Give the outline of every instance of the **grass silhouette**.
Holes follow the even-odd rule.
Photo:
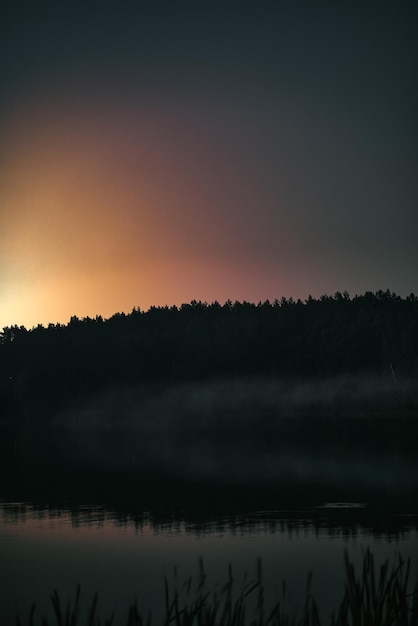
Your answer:
[[[168,581],[164,579],[165,614],[161,622],[162,626],[362,626],[418,626],[418,580],[412,585],[410,578],[410,558],[406,562],[399,556],[398,561],[392,565],[387,561],[378,569],[373,555],[368,548],[364,554],[361,570],[358,576],[346,550],[344,555],[346,580],[344,594],[334,614],[326,621],[320,618],[319,609],[310,591],[312,572],[308,576],[304,602],[298,615],[288,615],[285,610],[286,602],[286,586],[283,582],[281,597],[275,601],[271,607],[267,607],[265,601],[261,561],[257,562],[257,575],[254,581],[245,580],[237,592],[230,564],[228,571],[228,579],[220,589],[207,589],[203,560],[199,559],[199,570],[196,584],[191,577],[184,583],[178,586],[176,571],[174,587],[170,588]],[[96,593],[83,621],[81,617],[80,598],[81,589],[78,585],[73,601],[64,606],[56,590],[50,595],[55,616],[53,621],[49,621],[44,617],[39,623],[35,618],[35,604],[31,608],[27,622],[23,622],[18,614],[16,618],[16,626],[37,626],[117,626],[113,615],[101,621],[97,614],[98,597]],[[149,626],[153,623],[151,614],[142,615],[136,600],[128,609],[125,626]]]

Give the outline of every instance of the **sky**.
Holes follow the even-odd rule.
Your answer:
[[[403,296],[418,292],[418,212],[417,139],[418,81],[417,4],[412,2],[304,2],[275,2],[210,3],[152,2],[67,3],[53,2],[10,3],[2,12],[0,40],[0,326],[66,323],[72,315],[108,317],[117,312],[202,300],[261,301],[283,297],[304,298],[347,290],[352,295],[387,288]]]

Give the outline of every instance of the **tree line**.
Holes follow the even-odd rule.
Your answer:
[[[68,324],[39,325],[29,330],[22,326],[4,327],[0,335],[0,388],[3,416],[11,416],[68,406],[76,399],[112,386],[180,382],[246,376],[316,378],[359,373],[371,373],[392,381],[417,378],[418,370],[418,297],[412,294],[404,299],[387,289],[352,297],[346,292],[316,299],[310,296],[304,301],[283,298],[259,303],[241,302],[209,303],[195,300],[178,306],[151,307],[147,312],[135,307],[129,314],[117,313],[108,319],[72,316]]]

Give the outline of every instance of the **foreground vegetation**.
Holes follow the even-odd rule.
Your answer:
[[[0,392],[4,417],[32,416],[70,406],[75,401],[110,388],[154,384],[175,385],[182,382],[252,376],[258,377],[312,379],[368,373],[392,385],[398,381],[416,379],[418,372],[418,296],[412,295],[402,298],[387,290],[351,297],[346,292],[305,301],[284,299],[256,304],[245,302],[210,303],[193,301],[180,307],[151,307],[146,313],[135,307],[130,314],[119,313],[106,320],[100,316],[80,319],[75,316],[66,324],[39,325],[29,330],[22,326],[5,327],[0,334]]]
[[[206,577],[201,561],[197,583],[194,587],[191,579],[179,587],[176,582],[171,591],[165,579],[165,614],[161,624],[180,626],[302,626],[418,626],[418,581],[413,585],[410,580],[410,559],[406,562],[399,557],[399,561],[391,566],[387,560],[380,568],[376,567],[373,555],[368,549],[364,555],[361,571],[356,575],[354,567],[345,552],[345,568],[346,578],[344,595],[333,615],[329,619],[321,618],[318,607],[310,591],[311,574],[308,576],[306,598],[299,615],[290,616],[284,611],[286,588],[283,583],[282,596],[271,608],[265,605],[261,564],[258,564],[257,581],[245,583],[239,591],[235,591],[231,567],[228,580],[220,590],[207,590]],[[64,607],[56,590],[51,597],[55,618],[50,622],[44,617],[41,626],[101,626],[116,625],[113,615],[101,622],[97,614],[97,593],[84,620],[81,619],[80,600],[80,588],[78,587],[74,602]],[[126,622],[127,626],[149,626],[152,622],[152,615],[142,615],[136,602],[129,607]],[[35,604],[26,623],[17,614],[15,626],[34,626],[38,623],[35,618]]]

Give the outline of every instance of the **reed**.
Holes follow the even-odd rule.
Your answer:
[[[308,574],[305,598],[299,615],[290,616],[285,612],[286,598],[286,586],[283,582],[281,596],[268,609],[265,600],[261,561],[257,562],[257,577],[252,581],[245,579],[237,591],[230,564],[228,570],[228,580],[219,588],[207,589],[207,579],[201,558],[196,584],[191,577],[184,584],[178,585],[176,570],[172,589],[165,578],[164,583],[165,613],[160,626],[326,626],[405,626],[418,626],[418,579],[413,586],[410,580],[410,560],[404,561],[401,557],[391,566],[387,560],[378,570],[372,553],[367,549],[364,555],[361,570],[357,575],[346,551],[344,557],[346,579],[344,593],[336,611],[326,622],[321,620],[317,604],[310,591],[312,575]],[[55,617],[52,623],[44,617],[39,623],[35,618],[35,605],[32,606],[26,623],[30,626],[116,626],[113,615],[101,621],[97,614],[97,593],[95,595],[84,620],[81,619],[80,600],[80,587],[78,585],[74,600],[64,607],[56,590],[50,595]],[[142,615],[136,601],[128,609],[126,626],[151,626],[152,614]],[[25,626],[18,614],[16,615],[16,626]]]
[[[346,584],[344,596],[337,613],[337,617],[332,617],[331,626],[418,626],[418,579],[413,586],[410,582],[410,559],[404,561],[399,555],[398,562],[390,567],[387,560],[377,572],[373,554],[368,549],[364,554],[362,570],[357,578],[354,567],[350,561],[346,551],[344,555],[345,562]]]

